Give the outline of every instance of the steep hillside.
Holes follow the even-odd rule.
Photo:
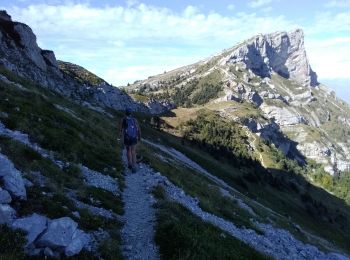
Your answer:
[[[52,65],[39,48],[29,27],[12,21],[6,13],[0,12],[0,199],[0,259],[34,259],[49,258],[60,259],[193,259],[255,259],[349,259],[350,223],[350,207],[341,199],[313,184],[322,181],[334,188],[333,192],[349,201],[348,192],[349,178],[332,179],[318,164],[310,162],[302,167],[295,161],[288,158],[270,142],[249,130],[259,125],[279,131],[279,124],[271,121],[255,103],[242,100],[256,100],[253,94],[242,95],[239,100],[206,102],[235,89],[226,85],[225,71],[214,66],[233,49],[210,60],[179,70],[188,71],[189,91],[184,84],[182,92],[169,87],[167,93],[160,87],[149,92],[133,93],[137,97],[148,103],[148,107],[133,101],[127,94],[110,86],[97,76],[76,65],[60,62],[61,68]],[[127,106],[133,108],[142,128],[143,139],[138,148],[140,162],[138,173],[132,174],[126,167],[126,156],[118,137],[122,111]],[[160,118],[149,113],[173,107],[170,100],[154,101],[155,95],[178,96],[177,102],[188,101],[187,108],[177,108]],[[235,79],[247,90],[248,84],[243,80],[245,69],[240,69]],[[273,82],[286,79],[272,72]],[[271,141],[287,140],[282,132]],[[190,79],[199,68],[202,76]],[[268,136],[268,131],[262,131],[260,136]]]
[[[327,172],[338,175],[349,170],[349,165],[350,109],[346,103],[336,97],[334,93],[325,86],[317,82],[317,77],[310,67],[304,47],[303,32],[299,29],[290,33],[282,32],[266,35],[258,35],[236,46],[206,60],[137,82],[126,89],[141,100],[141,96],[165,102],[171,102],[178,107],[194,108],[200,105],[206,104],[226,117],[246,125],[252,133],[256,133],[265,140],[272,143],[288,156],[304,163],[306,157],[324,165]],[[242,112],[246,106],[250,106],[249,114]]]

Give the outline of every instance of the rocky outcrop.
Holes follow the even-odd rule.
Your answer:
[[[0,204],[0,225],[3,224],[11,224],[14,220],[16,216],[16,211],[10,206],[6,204]]]
[[[292,79],[301,84],[307,86],[316,86],[318,83],[316,73],[313,72],[308,61],[304,47],[304,36],[302,30],[298,29],[290,33],[284,32],[277,32],[272,34],[262,35],[258,35],[243,43],[237,48],[232,51],[229,55],[222,59],[221,64],[243,63],[246,67],[246,68],[252,70],[257,75],[264,77],[270,77],[272,71],[275,72],[284,77]]]
[[[151,114],[160,114],[170,110],[176,108],[176,105],[173,103],[169,101],[158,101],[153,99],[151,100],[145,104],[148,107]]]
[[[65,217],[55,220],[51,221],[45,233],[40,237],[36,243],[38,245],[44,247],[50,247],[55,248],[62,247],[66,247],[71,243],[74,232],[77,230],[77,223],[70,219],[70,218]]]
[[[95,86],[86,82],[82,82],[78,79],[66,71],[62,71],[59,67],[54,52],[47,50],[43,50],[37,45],[36,38],[30,27],[22,23],[12,21],[10,16],[3,10],[0,15],[0,53],[2,54],[0,60],[0,65],[21,76],[31,79],[41,85],[72,99],[76,102],[80,103],[87,102],[95,106],[120,110],[127,108],[127,107],[134,111],[148,112],[148,108],[141,104],[135,102],[125,93],[119,89],[110,85],[104,81]]]
[[[4,185],[3,188],[9,192],[13,196],[17,198],[24,199],[25,201],[26,197],[26,190],[24,185],[24,181],[22,177],[20,172],[16,169],[11,161],[4,155],[0,154],[0,180],[2,180]]]
[[[306,119],[301,115],[294,109],[290,107],[289,108],[285,107],[270,106],[264,105],[260,107],[262,110],[268,118],[273,119],[278,125],[283,126],[289,125],[304,124],[306,123]]]
[[[225,89],[225,94],[224,98],[219,98],[218,101],[231,101],[229,100],[238,101],[246,100],[246,101],[254,104],[258,107],[263,103],[263,99],[261,97],[258,93],[259,92],[254,91],[249,87],[241,83],[240,82],[237,86],[232,89]]]
[[[43,254],[47,256],[54,256],[55,258],[59,258],[61,252],[62,253],[69,257],[77,254],[89,243],[90,239],[89,235],[79,229],[77,223],[68,217],[51,220],[41,215],[35,213],[30,216],[17,219],[10,225],[15,229],[21,229],[27,232],[26,239],[27,237],[27,243],[25,247],[26,250],[29,255],[38,255]],[[0,213],[1,215],[1,208]]]
[[[12,20],[10,15],[8,15],[6,11],[1,10],[0,13],[0,19],[6,21],[11,21]]]

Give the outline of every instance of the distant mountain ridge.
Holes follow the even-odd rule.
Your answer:
[[[280,32],[264,35],[257,35],[219,54],[199,62],[137,82],[127,88],[130,93],[146,96],[154,100],[166,102],[172,102],[177,106],[193,107],[213,103],[231,102],[217,109],[222,115],[244,123],[254,133],[258,134],[267,141],[271,142],[287,155],[303,162],[303,156],[314,160],[325,165],[325,169],[332,174],[350,170],[350,154],[349,147],[350,127],[349,106],[337,98],[334,93],[325,86],[317,81],[317,76],[310,66],[304,46],[304,34],[300,28],[290,32]],[[253,118],[248,115],[235,115],[233,111],[241,106],[241,102],[248,102],[254,106],[253,110],[259,115]]]

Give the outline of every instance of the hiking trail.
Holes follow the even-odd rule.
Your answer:
[[[126,259],[160,259],[157,247],[154,242],[154,228],[156,219],[155,214],[155,210],[153,206],[156,201],[150,193],[157,182],[154,182],[149,170],[142,164],[136,174],[126,168],[126,154],[124,150],[123,155],[123,160],[125,167],[125,180],[126,186],[124,189],[122,196],[124,204],[124,214],[122,218],[124,225],[121,231],[122,243],[123,243],[122,248],[123,254]]]

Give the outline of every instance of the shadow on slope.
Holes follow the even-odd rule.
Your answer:
[[[143,135],[147,138],[174,148],[180,151],[207,170],[244,194],[284,216],[284,222],[279,219],[270,219],[281,227],[285,227],[287,222],[294,223],[294,233],[306,237],[306,242],[315,243],[316,239],[314,235],[326,240],[331,247],[340,248],[345,252],[350,253],[348,246],[350,239],[350,208],[343,200],[308,182],[306,169],[285,157],[275,158],[282,167],[265,169],[259,162],[247,156],[237,155],[224,146],[211,143],[206,140],[195,141],[175,136],[151,127],[150,118],[146,117],[142,123]]]

